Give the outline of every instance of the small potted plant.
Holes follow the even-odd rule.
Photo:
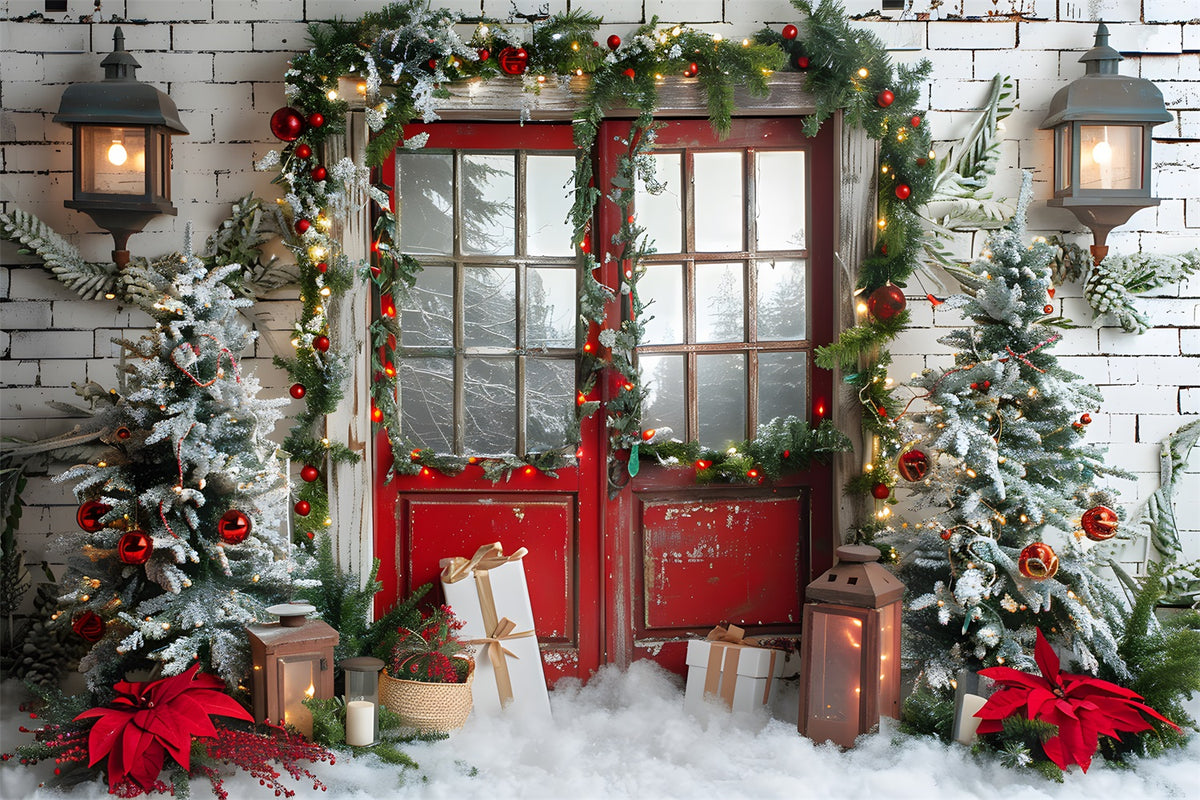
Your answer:
[[[384,705],[420,730],[445,732],[462,727],[472,707],[471,686],[474,675],[474,663],[456,632],[464,626],[448,606],[442,605],[423,612],[418,627],[399,626],[385,674],[381,676],[380,697]]]

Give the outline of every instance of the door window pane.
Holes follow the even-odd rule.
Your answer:
[[[540,348],[570,348],[576,345],[576,319],[577,286],[574,268],[528,268],[525,303],[526,313],[526,347],[531,349]]]
[[[527,254],[532,255],[555,256],[568,256],[573,254],[572,227],[567,221],[567,213],[574,201],[573,175],[576,161],[573,155],[537,155],[529,154],[526,160],[526,186]]]
[[[756,262],[757,306],[757,337],[759,341],[807,340],[806,300],[807,296],[806,285],[805,262],[798,260],[772,260]]]
[[[511,154],[463,154],[462,173],[459,184],[462,206],[462,251],[467,254],[512,255],[515,250],[515,228],[516,182],[515,156]]]
[[[453,188],[454,184],[453,155],[449,153],[416,153],[402,152],[397,155],[398,188],[399,198],[397,218],[399,230],[398,234],[402,252],[413,254],[449,254],[453,252]]]
[[[635,202],[638,224],[644,227],[647,235],[658,253],[676,253],[682,251],[683,211],[681,189],[682,185],[681,170],[682,156],[678,153],[658,153],[651,156],[655,165],[655,181],[664,188],[657,194],[650,193],[640,178],[636,187]]]
[[[476,455],[500,455],[514,453],[516,448],[516,363],[514,358],[466,358],[464,373],[464,434],[466,453]]]
[[[686,425],[685,406],[686,398],[685,373],[685,360],[683,356],[660,356],[645,354],[640,357],[641,375],[647,394],[643,402],[643,428],[671,429],[676,438],[686,439]]]
[[[702,354],[697,357],[697,389],[699,428],[699,440],[707,446],[723,448],[746,438],[746,355],[737,354]]]
[[[526,448],[530,451],[541,451],[559,447],[566,441],[574,419],[573,411],[575,368],[573,361],[562,359],[531,359],[526,360]]]
[[[684,342],[684,285],[682,264],[649,264],[638,284],[638,296],[645,307],[642,319],[645,326],[644,344],[666,344]]]
[[[515,347],[516,325],[516,285],[514,268],[484,267],[467,266],[465,270],[464,293],[464,343],[466,347]]]
[[[803,352],[762,352],[758,358],[758,423],[762,425],[778,417],[792,416],[807,418],[807,354]]]
[[[722,252],[739,251],[743,249],[745,222],[743,184],[743,154],[739,152],[699,152],[694,155],[693,178],[695,251],[700,252]]]
[[[744,339],[744,265],[740,263],[702,263],[695,266],[695,285],[696,342],[713,342],[735,342]]]
[[[446,358],[406,358],[401,361],[398,372],[401,427],[402,434],[424,447],[441,452],[452,452],[454,432],[454,360]]]
[[[755,209],[757,250],[797,250],[805,248],[805,155],[803,151],[762,151],[756,154],[755,185]]]
[[[401,344],[407,347],[436,346],[453,346],[453,331],[454,271],[452,267],[431,265],[424,268],[417,276],[416,284],[401,296]]]

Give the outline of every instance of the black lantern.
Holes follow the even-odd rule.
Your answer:
[[[124,48],[124,35],[119,27],[114,32],[114,50],[101,63],[105,71],[104,81],[73,85],[64,92],[55,121],[73,126],[73,197],[63,205],[86,212],[99,226],[109,231],[114,238],[113,260],[121,267],[130,261],[126,243],[131,234],[141,231],[149,221],[160,214],[177,214],[170,200],[171,135],[189,133],[179,119],[177,108],[168,95],[134,77],[139,63]]]
[[[1108,29],[1102,22],[1095,33],[1095,46],[1081,57],[1086,74],[1056,92],[1041,128],[1054,131],[1054,196],[1049,205],[1069,209],[1093,234],[1092,256],[1098,264],[1107,254],[1106,238],[1110,230],[1126,222],[1137,210],[1158,205],[1159,199],[1150,197],[1151,127],[1173,119],[1165,108],[1161,91],[1149,80],[1118,75],[1118,64],[1123,57],[1108,44]]]

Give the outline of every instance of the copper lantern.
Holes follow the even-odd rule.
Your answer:
[[[1053,197],[1047,204],[1069,210],[1093,232],[1092,256],[1097,263],[1107,255],[1106,237],[1111,229],[1126,222],[1137,210],[1158,205],[1159,200],[1150,196],[1151,127],[1172,120],[1159,89],[1150,80],[1119,75],[1118,66],[1123,56],[1108,44],[1108,27],[1100,22],[1095,35],[1095,46],[1079,59],[1085,66],[1085,74],[1056,92],[1040,128],[1053,131],[1054,156]]]
[[[252,687],[254,714],[257,721],[292,725],[306,736],[312,737],[312,714],[302,703],[307,698],[328,699],[334,697],[334,649],[340,639],[337,631],[323,621],[305,618],[314,607],[297,604],[274,606],[267,610],[280,616],[279,623],[247,625],[253,663]]]
[[[801,698],[798,725],[800,732],[816,741],[831,741],[844,747],[852,747],[857,736],[875,728],[881,716],[898,717],[900,694],[900,632],[903,585],[877,561],[880,554],[875,547],[848,544],[837,548],[838,563],[808,586],[803,617]]]
[[[100,62],[106,73],[103,81],[72,85],[64,92],[54,121],[73,127],[73,178],[72,199],[65,202],[66,207],[83,211],[114,237],[113,260],[122,267],[130,261],[126,243],[131,234],[141,231],[154,216],[177,214],[170,197],[171,135],[189,133],[180,120],[175,104],[167,94],[135,78],[138,62],[124,48],[124,36],[119,26],[114,33],[114,50]]]

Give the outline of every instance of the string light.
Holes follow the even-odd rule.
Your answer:
[[[858,77],[864,79],[869,76],[869,71],[864,67],[857,70]]]

